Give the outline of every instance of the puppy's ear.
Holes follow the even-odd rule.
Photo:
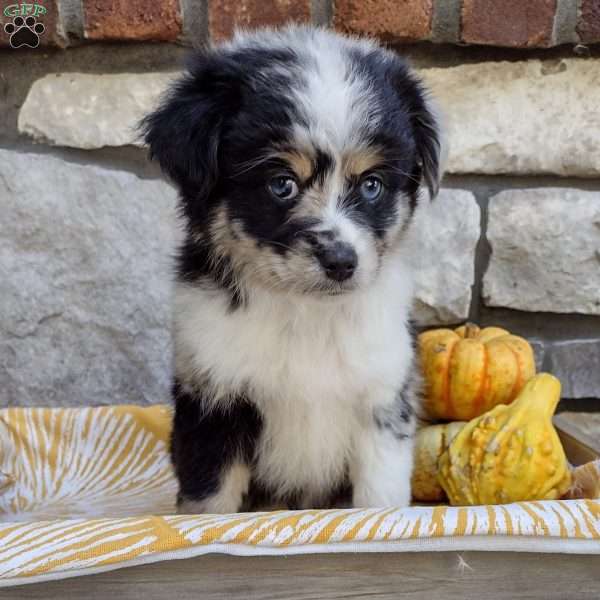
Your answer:
[[[417,167],[414,178],[427,186],[431,199],[437,195],[443,172],[444,151],[439,111],[420,80],[403,64],[401,69],[396,71],[394,79],[396,88],[401,102],[408,112],[416,144],[417,160]]]
[[[156,159],[165,173],[179,186],[183,194],[196,196],[208,193],[218,177],[218,164],[219,142],[224,120],[235,111],[240,99],[238,69],[228,58],[212,53],[195,55],[185,75],[171,86],[157,110],[145,117],[140,125],[145,140],[149,147],[151,158]]]
[[[443,143],[439,113],[432,100],[428,97],[427,92],[419,85],[420,95],[415,98],[412,109],[412,120],[421,177],[427,188],[432,199],[437,195],[443,172]]]

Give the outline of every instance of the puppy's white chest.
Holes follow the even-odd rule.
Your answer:
[[[405,312],[389,302],[376,302],[371,307],[366,298],[360,307],[349,303],[346,307],[324,304],[289,305],[285,303],[251,302],[246,309],[227,314],[216,301],[204,298],[201,304],[184,289],[178,295],[178,313],[183,317],[177,333],[177,369],[180,376],[190,371],[206,373],[216,388],[215,401],[220,401],[219,395],[228,396],[243,393],[256,404],[263,418],[263,428],[257,454],[257,477],[283,494],[301,489],[317,494],[341,481],[352,452],[354,434],[363,422],[371,418],[374,405],[390,403],[404,379],[411,357],[410,343],[403,319]]]

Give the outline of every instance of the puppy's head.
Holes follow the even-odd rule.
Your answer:
[[[188,228],[187,251],[210,264],[222,279],[242,287],[253,286],[325,296],[346,293],[366,287],[375,279],[386,257],[398,251],[423,185],[435,196],[439,178],[439,143],[437,126],[421,85],[400,58],[370,42],[351,39],[308,27],[241,35],[228,44],[195,56],[185,76],[175,84],[159,109],[145,119],[145,135],[152,154],[179,187]]]

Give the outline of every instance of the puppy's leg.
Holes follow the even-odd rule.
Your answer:
[[[410,481],[412,469],[413,437],[395,439],[390,431],[383,431],[376,426],[369,431],[366,427],[361,433],[356,450],[361,455],[356,458],[352,473],[353,485],[353,507],[363,507],[408,506],[411,498]]]
[[[255,408],[243,398],[228,404],[226,408],[211,407],[207,410],[201,397],[185,392],[177,383],[174,387],[175,414],[171,444],[171,457],[179,483],[178,510],[182,513],[226,513],[239,511],[250,482],[250,465],[261,428],[261,419]]]
[[[186,495],[181,487],[178,495],[177,508],[180,514],[196,514],[200,513],[223,514],[240,512],[244,496],[248,490],[250,482],[250,468],[239,461],[231,465],[224,466],[216,485],[204,491],[199,497],[191,498]]]
[[[378,406],[362,425],[355,441],[354,456],[350,471],[353,488],[353,506],[359,507],[409,506],[411,498],[411,489],[410,485],[413,461],[413,440],[415,428],[415,412],[412,401],[408,396],[407,390],[403,390],[391,403]]]

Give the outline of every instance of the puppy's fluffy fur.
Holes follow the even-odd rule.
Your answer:
[[[238,35],[229,43],[195,55],[186,74],[172,88],[160,107],[144,121],[145,135],[152,154],[178,186],[187,230],[178,260],[174,321],[176,358],[175,401],[172,458],[179,482],[179,510],[190,512],[233,512],[266,501],[297,507],[328,506],[345,498],[356,506],[405,505],[409,503],[415,406],[413,349],[407,323],[412,291],[408,235],[422,184],[435,196],[439,177],[439,143],[437,126],[422,86],[399,57],[372,42],[346,38],[324,30],[296,27]]]

